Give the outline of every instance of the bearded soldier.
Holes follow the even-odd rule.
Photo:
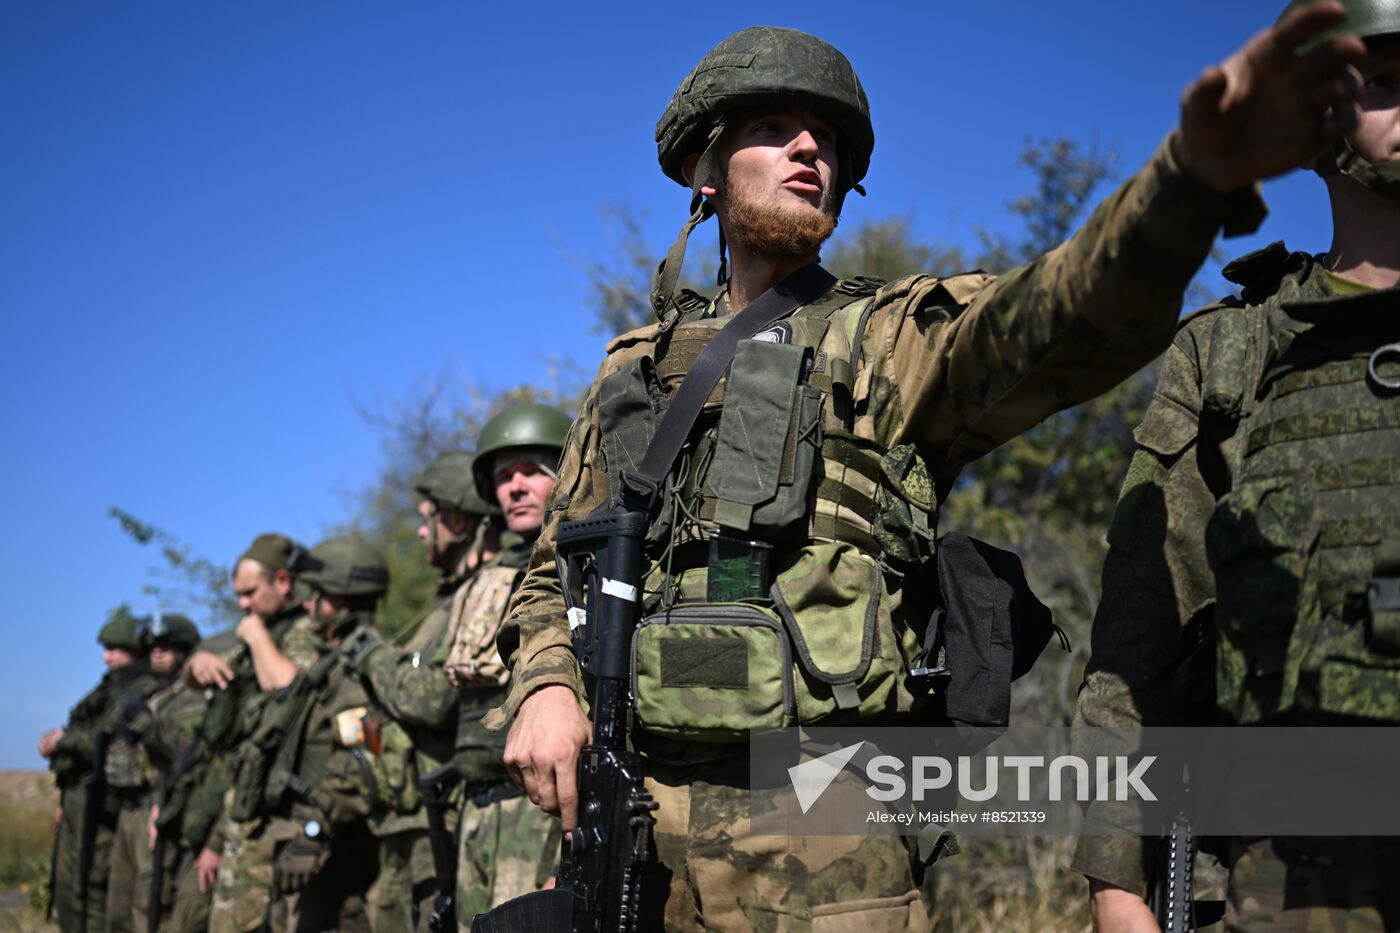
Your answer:
[[[915,854],[902,838],[756,838],[748,831],[748,730],[776,726],[928,722],[943,682],[923,659],[936,506],[964,465],[1059,410],[1101,394],[1168,345],[1184,291],[1219,231],[1247,230],[1262,213],[1251,184],[1310,160],[1336,133],[1327,108],[1344,109],[1353,88],[1338,79],[1360,51],[1353,41],[1331,40],[1300,59],[1291,50],[1342,15],[1331,6],[1294,16],[1203,75],[1184,94],[1181,123],[1144,168],[1105,202],[1069,242],[1007,275],[914,276],[884,285],[862,279],[838,282],[815,264],[845,199],[867,173],[874,137],[865,93],[845,56],[814,36],[778,27],[743,30],[713,49],[680,84],[656,127],[662,171],[691,192],[691,216],[657,277],[653,300],[660,321],[614,340],[567,443],[546,524],[498,642],[512,670],[511,693],[489,723],[510,726],[505,762],[532,799],[576,826],[576,761],[591,732],[556,565],[558,525],[619,503],[648,517],[641,586],[613,586],[614,598],[639,601],[644,616],[633,643],[635,741],[657,809],[655,841],[662,877],[642,886],[643,929],[927,929]],[[715,214],[729,251],[727,284],[712,300],[674,293],[688,234]],[[699,361],[717,388],[696,395],[698,417],[676,438],[660,428]],[[732,346],[715,333],[740,318],[763,329]],[[723,356],[701,357],[713,338]]]
[[[456,760],[464,780],[458,863],[458,917],[465,924],[475,915],[517,895],[536,890],[549,876],[559,849],[559,822],[538,811],[511,782],[502,761],[503,737],[488,732],[481,723],[482,716],[505,698],[509,673],[496,650],[496,638],[510,598],[520,584],[533,545],[542,527],[569,421],[561,412],[543,405],[525,404],[506,409],[486,423],[479,437],[473,471],[475,488],[481,499],[498,504],[512,538],[494,560],[480,567],[454,611],[453,630],[443,650],[444,671],[460,692]]]
[[[380,728],[380,750],[375,757],[381,809],[370,821],[380,846],[380,870],[371,899],[372,919],[376,930],[428,929],[438,877],[453,877],[456,866],[435,864],[428,834],[429,823],[418,781],[454,758],[458,719],[458,690],[443,671],[447,642],[466,603],[471,579],[479,566],[490,566],[501,546],[499,509],[482,498],[474,486],[472,454],[455,450],[433,460],[414,481],[427,561],[440,572],[436,599],[426,613],[409,628],[407,642],[402,648],[387,644],[370,647],[358,655],[356,665],[383,716]],[[459,792],[447,800],[433,802],[442,809],[446,832],[454,832]]]
[[[188,690],[180,676],[183,664],[200,639],[197,627],[185,616],[171,613],[143,620],[149,645],[149,667],[154,679],[148,696],[129,694],[117,709],[116,730],[107,757],[107,786],[119,808],[113,845],[106,912],[107,930],[146,933],[154,868],[152,858],[152,807],[163,773],[167,776],[188,733],[189,720],[203,712],[203,694]],[[158,729],[153,712],[163,708],[166,718]]]
[[[1168,352],[1153,401],[1135,435],[1138,444],[1110,530],[1102,599],[1094,621],[1093,656],[1079,700],[1077,722],[1098,727],[1193,724],[1304,725],[1400,723],[1400,602],[1391,597],[1400,569],[1400,278],[1400,4],[1387,0],[1346,0],[1345,30],[1365,39],[1357,123],[1316,166],[1326,183],[1334,220],[1331,249],[1315,257],[1277,244],[1234,261],[1224,272],[1243,292],[1187,318]],[[1216,852],[1230,870],[1225,925],[1232,930],[1395,929],[1400,922],[1400,848],[1393,840],[1274,839],[1228,841]],[[1157,929],[1144,900],[1148,877],[1167,856],[1162,842],[1106,833],[1080,840],[1073,864],[1090,878],[1095,924],[1104,932]],[[1111,808],[1094,806],[1089,817],[1113,823]]]
[[[100,630],[98,637],[107,671],[100,684],[72,709],[67,726],[46,732],[39,744],[40,755],[49,759],[61,794],[55,871],[51,883],[51,894],[62,932],[96,933],[105,929],[108,875],[120,804],[119,791],[108,788],[108,751],[116,731],[118,711],[148,694],[156,684],[147,667],[147,630],[140,620],[122,611]]]

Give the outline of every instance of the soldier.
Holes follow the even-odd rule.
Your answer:
[[[1276,244],[1228,264],[1223,273],[1243,292],[1186,318],[1165,358],[1155,397],[1134,436],[1138,443],[1111,526],[1101,602],[1094,621],[1092,653],[1075,720],[1087,726],[1370,723],[1400,722],[1397,607],[1367,597],[1368,586],[1399,576],[1400,429],[1397,370],[1400,356],[1400,75],[1400,7],[1388,0],[1346,0],[1345,30],[1366,39],[1358,123],[1316,167],[1326,183],[1334,220],[1331,250],[1317,257]],[[1225,923],[1230,930],[1396,929],[1400,922],[1400,890],[1393,884],[1400,846],[1384,840],[1232,840],[1218,853],[1230,870]],[[1162,853],[1158,840],[1106,834],[1079,841],[1073,866],[1089,877],[1096,928],[1105,931],[1156,930],[1143,895]],[[1307,659],[1292,672],[1266,661],[1272,655]],[[1089,818],[1113,824],[1114,814],[1096,805]]]
[[[461,690],[456,760],[465,784],[460,830],[457,917],[467,925],[473,916],[515,896],[537,890],[550,877],[559,852],[559,823],[534,807],[511,782],[502,761],[503,737],[488,732],[481,724],[482,715],[505,700],[509,673],[498,653],[495,640],[512,594],[519,586],[543,522],[569,424],[567,416],[542,404],[523,404],[501,411],[482,428],[472,472],[479,497],[498,504],[514,541],[476,573],[463,596],[444,655],[446,676]]]
[[[356,664],[379,708],[393,718],[383,720],[376,772],[383,810],[370,820],[380,847],[380,869],[371,898],[371,919],[376,930],[427,930],[438,879],[455,875],[453,865],[435,866],[419,779],[453,759],[458,720],[458,691],[443,672],[447,640],[466,601],[469,582],[478,566],[489,565],[500,548],[499,510],[478,495],[473,478],[471,453],[456,450],[436,458],[414,482],[427,560],[440,573],[435,602],[410,628],[407,644],[402,648],[386,644],[368,649]],[[447,832],[455,832],[456,812],[443,806]]]
[[[46,732],[39,744],[40,755],[49,759],[59,788],[61,817],[57,830],[55,869],[51,884],[51,895],[62,932],[97,933],[105,928],[107,884],[118,805],[107,787],[107,753],[116,725],[116,713],[129,698],[145,696],[154,682],[147,668],[146,631],[139,620],[122,611],[100,630],[98,637],[107,671],[100,684],[72,709],[67,726]]]
[[[192,839],[184,830],[180,806],[171,806],[176,783],[192,768],[198,749],[196,734],[204,718],[213,689],[193,689],[185,678],[177,677],[150,697],[146,711],[132,721],[131,728],[139,737],[155,779],[155,803],[140,843],[149,853],[143,857],[150,863],[137,882],[134,899],[139,916],[138,929],[147,930],[158,927],[166,933],[201,933],[207,928],[213,884],[200,885],[196,860],[202,849],[205,838]],[[151,623],[151,665],[154,671],[164,668],[176,674],[199,642],[198,628],[184,616],[165,614],[156,616]],[[164,820],[160,817],[162,804],[171,809]]]
[[[296,564],[299,581],[312,591],[305,605],[323,649],[318,659],[269,702],[251,743],[257,758],[245,758],[242,767],[253,769],[261,779],[253,782],[240,773],[240,785],[258,788],[266,838],[275,840],[273,891],[264,922],[271,931],[368,931],[366,896],[377,869],[376,845],[366,822],[378,795],[363,722],[370,700],[349,666],[355,654],[379,643],[373,614],[389,583],[388,569],[378,551],[359,538],[347,537],[324,540]]]
[[[298,672],[317,662],[321,646],[313,623],[306,615],[297,592],[293,564],[303,550],[284,535],[270,533],[257,536],[233,566],[233,586],[244,615],[232,639],[213,638],[192,656],[186,670],[193,687],[216,690],[197,733],[200,744],[195,760],[174,790],[175,799],[163,809],[162,822],[180,821],[181,833],[191,842],[203,838],[195,868],[198,889],[215,891],[209,924],[212,933],[244,933],[262,926],[273,881],[273,852],[275,844],[258,815],[257,788],[251,777],[240,783],[241,760],[262,721],[263,709],[270,693],[288,685]]]
[[[183,738],[179,728],[156,729],[151,708],[166,706],[173,698],[189,694],[180,677],[182,665],[199,640],[198,628],[186,617],[175,614],[160,614],[140,622],[146,629],[149,648],[149,666],[153,679],[146,694],[128,693],[116,711],[116,730],[107,754],[106,783],[118,811],[111,858],[106,909],[106,929],[111,933],[146,933],[153,872],[151,826],[153,795],[162,770],[168,773]],[[203,697],[199,697],[197,710],[203,710]]]
[[[848,192],[859,189],[874,143],[866,96],[846,57],[814,36],[775,27],[744,30],[721,43],[682,81],[656,128],[662,171],[691,191],[692,214],[659,273],[652,300],[661,322],[614,339],[565,449],[546,524],[498,642],[512,670],[511,695],[488,722],[510,725],[505,762],[532,799],[576,825],[576,761],[591,732],[556,569],[556,527],[626,497],[650,512],[641,603],[649,619],[637,632],[634,744],[647,765],[647,789],[657,800],[656,850],[668,882],[642,886],[647,929],[927,929],[916,860],[903,838],[756,838],[747,833],[747,730],[770,725],[928,722],[938,679],[916,672],[930,601],[933,511],[964,465],[1057,411],[1097,395],[1147,362],[1169,342],[1184,290],[1220,229],[1244,230],[1262,211],[1249,186],[1315,156],[1337,132],[1325,110],[1345,112],[1353,90],[1339,79],[1360,45],[1337,39],[1298,59],[1292,47],[1342,16],[1328,5],[1291,18],[1203,75],[1183,96],[1181,124],[1142,170],[1106,201],[1068,243],[1005,276],[910,277],[879,287],[865,279],[837,283],[815,264]],[[660,418],[711,336],[753,304],[766,329],[739,343],[726,375],[675,459],[646,474],[640,469]],[[715,214],[729,252],[727,287],[712,301],[673,292],[688,233]]]

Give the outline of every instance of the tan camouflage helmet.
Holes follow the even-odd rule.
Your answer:
[[[802,108],[817,113],[834,126],[838,135],[837,213],[845,196],[852,189],[864,194],[860,184],[868,169],[874,142],[868,99],[851,63],[839,50],[811,34],[788,28],[761,26],[736,32],[707,53],[679,85],[657,124],[655,135],[660,165],[667,176],[691,189],[691,215],[657,272],[651,297],[657,315],[665,314],[681,272],[688,236],[714,212],[699,191],[713,173],[716,143],[724,130],[727,114],[754,107]],[[692,185],[686,182],[683,172],[684,161],[693,153],[700,156]]]

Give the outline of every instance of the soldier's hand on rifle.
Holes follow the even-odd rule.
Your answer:
[[[1090,879],[1090,898],[1094,933],[1160,933],[1160,928],[1155,917],[1143,897],[1134,892],[1097,879]]]
[[[1365,56],[1365,45],[1353,35],[1334,37],[1299,55],[1299,47],[1345,18],[1344,8],[1334,0],[1326,0],[1295,11],[1273,28],[1260,33],[1220,65],[1208,68],[1183,94],[1180,128],[1174,140],[1174,152],[1184,169],[1221,192],[1232,191],[1311,163],[1355,123],[1360,77],[1355,67]]]
[[[216,687],[221,690],[226,688],[233,679],[233,670],[220,656],[208,651],[200,650],[193,653],[186,665],[186,679],[191,685],[200,688]]]
[[[214,888],[221,859],[221,854],[205,847],[200,853],[196,860],[197,879],[200,893],[207,893]]]
[[[38,745],[38,751],[41,757],[48,758],[52,756],[62,738],[65,736],[65,729],[60,727],[49,730],[42,735]]]
[[[564,831],[576,828],[578,797],[576,771],[580,750],[592,739],[592,727],[572,689],[562,685],[549,685],[532,692],[521,704],[508,734],[504,760],[514,782],[536,804],[547,812],[561,816]]]

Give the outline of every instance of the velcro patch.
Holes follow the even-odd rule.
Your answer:
[[[748,642],[740,635],[727,636],[713,633],[704,639],[670,638],[660,642],[660,680],[663,687],[700,687],[747,690],[749,686]]]

